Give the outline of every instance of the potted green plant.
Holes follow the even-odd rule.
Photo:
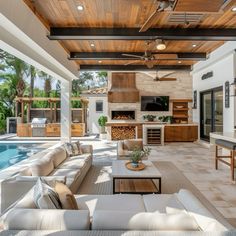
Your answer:
[[[162,122],[168,123],[172,123],[173,119],[173,117],[171,116],[161,116],[157,118]]]
[[[100,127],[100,136],[104,136],[104,134],[106,134],[105,128],[107,120],[107,117],[102,115],[102,116],[99,117],[98,122],[98,123]]]
[[[143,118],[144,120],[153,121],[157,118],[156,117],[155,115],[144,115]]]
[[[141,148],[135,148],[132,152],[130,156],[130,160],[133,167],[136,168],[139,166],[139,162],[143,159],[141,158],[147,157],[150,153],[151,149],[149,148],[139,149]]]

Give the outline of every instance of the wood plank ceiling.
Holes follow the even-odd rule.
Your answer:
[[[124,32],[128,28],[140,28],[148,18],[156,9],[156,0],[23,0],[39,18],[49,30],[52,27],[85,27],[90,28],[94,27],[103,28],[124,28]],[[231,10],[233,6],[236,6],[236,0],[230,0],[226,1],[222,0],[178,0],[174,11],[165,11],[158,14],[154,24],[150,27],[158,28],[236,28],[236,13]],[[145,52],[145,50],[150,49],[145,41],[141,40],[61,40],[59,41],[68,53],[73,52],[122,52],[126,53]],[[223,41],[217,41],[165,40],[166,48],[160,53],[176,53],[180,52],[197,53],[210,53],[224,43]],[[172,14],[177,13],[181,14],[182,19],[189,12],[185,12],[186,8],[202,14],[199,22],[193,23],[186,22],[174,23],[169,21]],[[85,60],[75,60],[80,65],[123,65],[132,62],[129,57],[129,60]],[[160,60],[154,62],[155,65],[192,65],[198,61],[192,60]],[[152,53],[158,53],[157,47],[151,47]],[[143,65],[144,61],[133,61],[137,65]],[[79,11],[77,8],[79,5],[84,7],[83,11]]]

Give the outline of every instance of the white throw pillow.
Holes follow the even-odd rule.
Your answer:
[[[34,202],[38,209],[62,209],[62,206],[58,195],[54,190],[53,188],[48,185],[45,181],[40,178],[39,178],[34,188]]]

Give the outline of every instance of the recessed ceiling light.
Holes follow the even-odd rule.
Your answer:
[[[79,11],[83,11],[84,9],[85,8],[81,5],[78,5],[77,8]]]
[[[95,47],[95,44],[93,43],[90,44],[91,47]]]
[[[192,47],[196,47],[198,45],[194,44],[193,43]]]
[[[231,10],[232,12],[236,12],[236,6],[234,6]]]
[[[98,63],[102,63],[101,59],[100,61],[99,59]]]
[[[180,64],[183,62],[179,61],[177,62]]]

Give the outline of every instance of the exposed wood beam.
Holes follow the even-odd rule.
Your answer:
[[[135,58],[125,56],[121,55],[124,53],[120,52],[71,52],[70,55],[69,59],[72,60],[135,60]],[[198,61],[207,59],[207,54],[205,53],[178,53],[172,52],[174,53],[168,52],[170,53],[152,53],[156,55],[157,55],[156,58],[162,60],[180,60],[178,59],[185,60],[194,60]],[[133,54],[141,56],[145,55],[144,54],[144,52],[124,52],[127,54]]]
[[[222,28],[152,28],[144,32],[139,32],[139,28],[90,28],[68,27],[51,27],[50,30],[50,35],[48,35],[49,39],[54,40],[151,40],[161,38],[159,39],[172,40],[190,40],[213,41],[236,41],[236,29]]]
[[[80,65],[80,71],[121,71],[147,71],[166,70],[191,70],[191,66],[185,65],[154,65],[154,67],[153,68],[149,68],[145,65],[126,65],[128,66],[122,65]]]

